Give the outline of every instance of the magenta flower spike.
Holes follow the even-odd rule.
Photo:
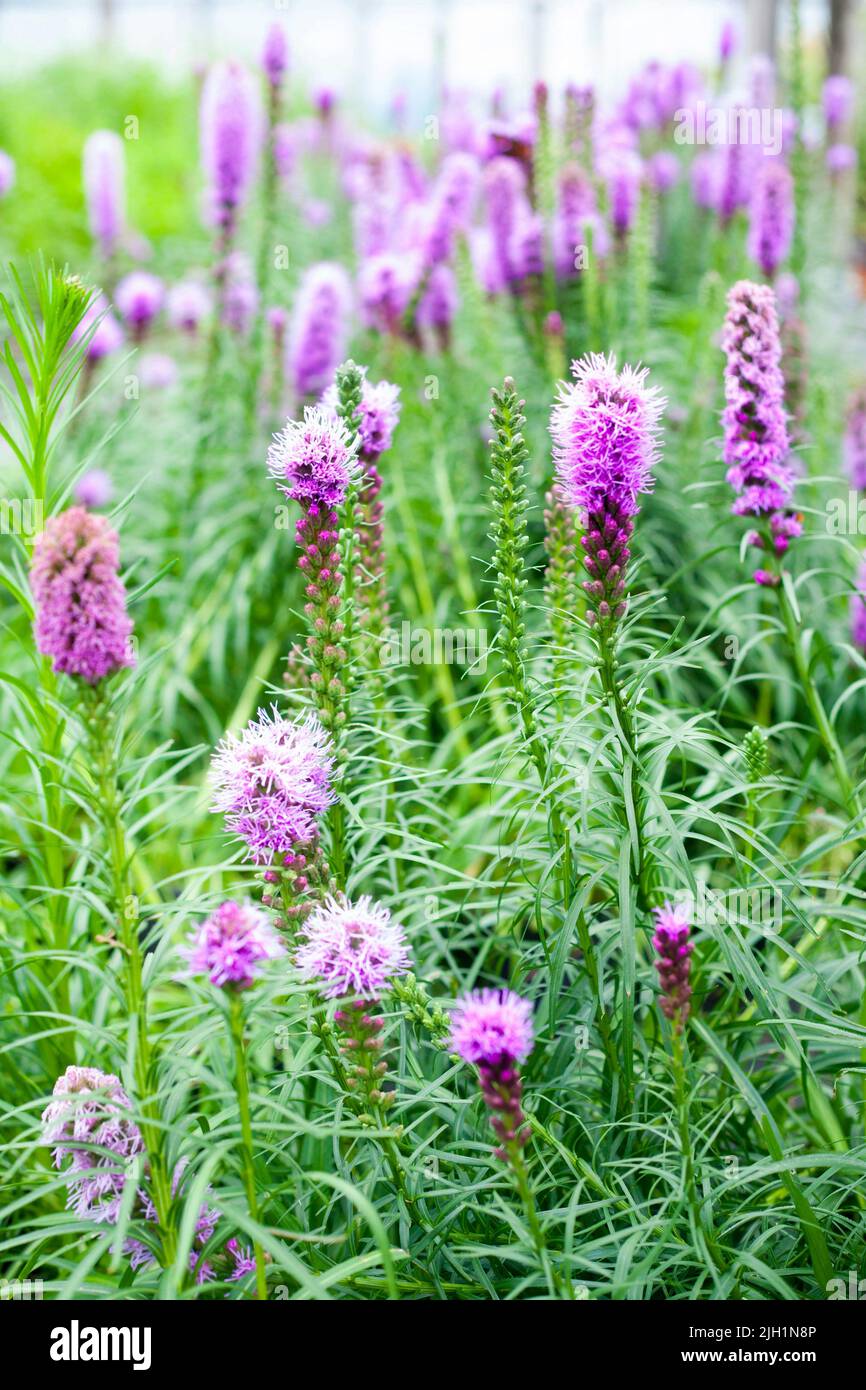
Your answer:
[[[121,137],[112,131],[100,130],[90,135],[85,143],[83,155],[83,181],[91,232],[105,261],[110,259],[116,250],[125,229],[124,155]]]
[[[750,206],[750,224],[748,242],[748,254],[767,278],[772,278],[789,253],[793,235],[795,214],[792,175],[780,160],[764,159],[761,163]]]
[[[737,495],[731,509],[735,515],[757,517],[764,530],[751,533],[752,544],[781,556],[802,532],[802,517],[791,507],[795,475],[790,463],[779,333],[773,290],[765,286],[741,280],[728,293],[728,309],[722,334],[722,348],[726,355],[725,380],[726,407],[723,413],[725,475]],[[773,586],[780,582],[778,574],[765,566],[755,573],[756,583]]]
[[[272,88],[279,88],[282,84],[289,62],[289,51],[285,28],[278,22],[273,22],[267,32],[262,53],[261,63],[268,82]]]
[[[215,222],[229,241],[239,212],[246,199],[256,174],[263,133],[263,116],[258,86],[244,67],[236,62],[216,64],[208,73],[203,86],[200,109],[200,138],[202,162],[208,184],[210,202]]]
[[[54,671],[77,677],[94,686],[121,668],[135,665],[131,645],[132,623],[126,612],[126,592],[118,573],[119,559],[118,537],[106,519],[77,505],[50,519],[35,543],[29,576],[36,606],[35,634],[38,651],[51,658]]]
[[[835,137],[850,117],[854,100],[854,86],[849,78],[841,74],[832,74],[826,79],[822,91],[822,106],[829,134]]]
[[[192,336],[196,334],[204,321],[209,317],[213,307],[213,298],[209,289],[197,280],[190,279],[179,282],[168,291],[166,302],[166,310],[169,322],[172,327]]]
[[[69,1183],[67,1205],[81,1219],[112,1224],[118,1219],[129,1161],[144,1150],[141,1134],[131,1115],[131,1103],[118,1078],[92,1067],[70,1066],[55,1083],[52,1100],[42,1115],[45,1142],[52,1146],[55,1167],[59,1169],[69,1160]]]
[[[500,1143],[495,1155],[502,1160],[512,1162],[531,1135],[522,1110],[522,1084],[518,1064],[525,1060],[533,1047],[532,1004],[509,989],[486,989],[471,992],[459,999],[452,1018],[450,1046],[464,1061],[477,1066],[483,1099],[491,1113],[491,1121]]]
[[[163,306],[165,295],[164,285],[158,277],[146,271],[136,270],[123,277],[117,285],[114,298],[117,308],[129,329],[134,341],[140,341],[144,336]]]
[[[581,541],[585,554],[584,564],[589,576],[583,585],[589,600],[587,619],[592,626],[599,622],[605,630],[625,613],[625,573],[630,554],[629,545],[640,494],[652,490],[654,466],[658,458],[659,421],[665,404],[657,389],[646,386],[647,370],[625,366],[618,372],[615,358],[592,354],[572,364],[573,383],[561,384],[559,398],[550,416],[558,487],[564,501],[581,512],[585,527]]]
[[[348,335],[348,323],[352,300],[351,286],[345,270],[338,263],[322,262],[311,267],[305,272],[295,300],[288,342],[287,374],[300,400],[318,396],[331,382],[337,367],[344,358]]]
[[[655,964],[662,993],[659,1003],[663,1013],[672,1023],[676,1032],[681,1032],[689,1014],[692,989],[689,981],[693,944],[690,940],[691,923],[684,907],[667,902],[662,907],[653,909],[656,921],[653,942],[657,955]]]

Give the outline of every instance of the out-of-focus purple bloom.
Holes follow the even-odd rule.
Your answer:
[[[272,149],[274,161],[278,176],[284,180],[288,180],[295,171],[301,151],[300,135],[296,125],[288,123],[279,123],[274,128],[272,136]]]
[[[375,383],[369,382],[363,367],[362,395],[356,417],[361,457],[368,459],[377,458],[391,446],[394,432],[400,418],[400,387],[385,380]],[[337,386],[332,384],[323,395],[321,405],[335,420],[339,397]],[[331,504],[331,499],[321,498]]]
[[[643,172],[643,162],[635,150],[609,150],[601,166],[608,190],[611,224],[617,237],[623,239],[632,226],[637,209]]]
[[[544,225],[540,214],[532,211],[527,204],[521,204],[509,247],[509,259],[513,279],[521,281],[534,276],[541,276],[544,268],[543,249]]]
[[[409,958],[403,926],[391,920],[391,911],[365,895],[354,902],[330,896],[315,907],[297,934],[304,939],[295,956],[295,962],[302,979],[321,981],[323,995],[328,998],[356,995],[365,999],[378,999],[396,976],[406,973],[409,967]]]
[[[828,75],[822,90],[822,104],[828,132],[832,135],[839,131],[848,120],[853,107],[854,93],[853,83],[845,76],[841,74]]]
[[[55,1083],[52,1100],[42,1115],[45,1142],[52,1146],[55,1167],[59,1169],[70,1159],[67,1206],[81,1219],[114,1224],[118,1220],[129,1161],[144,1150],[141,1134],[131,1115],[131,1103],[118,1078],[91,1067],[70,1066]]]
[[[719,39],[719,59],[722,66],[726,66],[732,58],[737,46],[737,31],[732,21],[728,20],[722,26]]]
[[[433,267],[427,278],[425,288],[418,303],[417,316],[417,325],[430,327],[438,333],[443,346],[447,346],[447,336],[459,303],[459,295],[455,275],[449,265],[440,264]]]
[[[320,228],[329,224],[332,219],[333,213],[330,204],[321,199],[307,198],[302,205],[302,213],[305,221],[310,227]]]
[[[203,87],[200,110],[200,139],[202,160],[216,222],[225,232],[233,226],[238,209],[244,202],[255,176],[263,132],[263,119],[258,86],[244,67],[237,62],[217,63],[209,72]]]
[[[750,208],[750,224],[748,240],[748,253],[766,276],[771,277],[786,258],[790,249],[794,227],[793,179],[785,165],[778,159],[764,159],[759,170]]]
[[[211,774],[215,793],[212,809],[224,815],[227,827],[246,843],[249,859],[258,864],[269,864],[275,856],[286,857],[298,843],[311,841],[318,833],[317,821],[334,799],[331,787],[334,765],[331,740],[314,714],[295,721],[287,720],[273,707],[270,715],[263,709],[239,736],[229,733],[219,744],[212,759]]]
[[[265,315],[266,321],[275,341],[279,343],[283,342],[288,325],[289,319],[287,311],[280,306],[272,306],[267,309]]]
[[[382,332],[397,335],[421,273],[421,260],[416,252],[387,252],[367,258],[361,263],[358,276],[358,292],[361,315],[364,325]]]
[[[737,212],[748,205],[751,193],[751,163],[749,147],[736,139],[731,139],[720,147],[718,180],[716,186],[715,206],[722,224],[727,225]]]
[[[92,686],[121,668],[135,665],[130,643],[132,624],[126,613],[126,592],[118,573],[119,561],[118,536],[105,519],[78,505],[50,518],[35,543],[30,571],[30,580],[36,607],[35,634],[38,651],[52,659],[52,670],[81,678]]]
[[[333,262],[321,262],[307,269],[298,290],[293,311],[287,358],[287,373],[299,398],[317,396],[329,385],[339,364],[345,356],[348,333],[348,322],[352,299],[351,285],[343,266]]]
[[[693,944],[690,940],[691,923],[684,907],[667,902],[662,907],[653,909],[656,921],[653,943],[658,958],[655,963],[662,994],[660,1005],[663,1013],[674,1025],[675,1031],[681,1031],[689,1015],[692,990],[689,982]]]
[[[241,990],[252,985],[260,973],[262,963],[285,954],[285,947],[264,912],[249,903],[240,903],[229,900],[220,905],[193,933],[186,951],[189,973],[194,976],[205,976],[216,986]]]
[[[855,393],[848,405],[843,443],[843,455],[846,471],[853,487],[866,492],[866,386]]]
[[[178,369],[176,360],[168,354],[155,352],[143,355],[139,363],[139,374],[142,386],[147,389],[160,390],[165,390],[173,386],[178,378]]]
[[[851,630],[852,642],[866,651],[866,558],[860,564],[856,586],[856,592],[852,595],[851,606]]]
[[[222,312],[222,321],[230,331],[242,337],[248,333],[255,317],[259,301],[259,293],[250,259],[244,252],[234,251],[227,259],[224,265],[224,282]]]
[[[757,54],[751,59],[750,70],[750,104],[752,108],[763,111],[772,109],[775,105],[776,83],[776,72],[774,63],[768,55]]]
[[[282,431],[274,435],[267,457],[268,471],[288,497],[307,505],[316,504],[331,508],[342,505],[350,483],[360,472],[354,444],[344,423],[331,408],[321,404],[305,407],[303,420],[289,420]]]
[[[717,207],[721,170],[720,162],[714,152],[702,151],[695,156],[691,166],[691,186],[693,199],[698,207],[708,210],[713,210]]]
[[[113,494],[113,487],[110,477],[103,469],[93,468],[84,473],[78,480],[74,488],[74,495],[77,502],[80,506],[93,509],[105,507],[112,500]]]
[[[660,150],[650,157],[647,165],[650,182],[654,190],[660,194],[664,194],[674,187],[680,176],[680,164],[675,154],[669,151]]]
[[[105,297],[100,293],[92,301],[81,320],[72,333],[72,342],[82,341],[93,328],[94,323],[99,320],[86,348],[86,358],[92,363],[96,362],[116,351],[122,346],[124,340],[122,328],[111,311]]]
[[[278,22],[274,22],[269,27],[265,40],[261,60],[263,69],[268,81],[272,87],[278,88],[281,84],[288,67],[289,56],[287,39],[284,27]]]
[[[777,305],[780,318],[784,320],[793,316],[797,308],[800,294],[800,288],[798,279],[791,271],[780,273],[775,282],[775,289]]]
[[[6,151],[0,150],[0,198],[4,198],[14,186],[16,174],[15,160]]]
[[[161,309],[165,298],[165,292],[162,280],[147,271],[136,270],[129,273],[118,283],[115,293],[115,301],[117,308],[135,337],[140,337],[148,328]]]
[[[845,143],[836,143],[828,147],[825,158],[827,170],[834,179],[840,179],[857,167],[857,152],[853,145]]]
[[[492,250],[497,262],[500,280],[506,284],[514,277],[515,272],[511,259],[514,234],[525,203],[526,178],[521,165],[515,160],[506,156],[498,156],[490,161],[484,172],[484,191]]]
[[[337,95],[331,88],[323,87],[314,92],[313,104],[320,117],[325,120],[331,118],[336,108],[337,102]]]
[[[91,232],[98,244],[102,255],[107,259],[114,253],[125,226],[124,165],[123,145],[120,136],[111,131],[99,130],[92,133],[85,143],[83,155],[83,179]]]
[[[459,999],[451,1022],[450,1048],[468,1063],[492,1066],[507,1060],[513,1063],[525,1060],[533,1047],[532,1004],[511,990],[488,988],[471,992]]]
[[[452,257],[456,235],[467,230],[470,222],[479,182],[479,169],[477,161],[469,154],[457,152],[448,155],[444,161],[432,195],[432,204],[425,251],[428,264],[435,265]]]
[[[203,320],[212,312],[213,299],[210,290],[198,281],[190,279],[175,284],[168,292],[166,302],[167,313],[170,324],[175,328],[190,334],[196,334]]]
[[[557,277],[561,279],[571,278],[577,272],[580,259],[579,253],[585,242],[584,233],[587,219],[595,215],[595,197],[591,182],[578,164],[568,164],[560,171],[558,204],[553,227],[553,253]],[[594,251],[599,252],[594,243]]]

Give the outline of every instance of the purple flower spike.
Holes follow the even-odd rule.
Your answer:
[[[512,1161],[531,1136],[522,1109],[522,1083],[517,1064],[528,1056],[533,1046],[532,1004],[508,989],[484,989],[471,992],[459,1000],[452,1019],[450,1046],[463,1060],[477,1065],[482,1096],[491,1114],[491,1122],[500,1142],[495,1155],[504,1162]]]
[[[822,98],[823,110],[828,129],[832,133],[837,132],[847,121],[851,113],[854,97],[854,87],[850,79],[841,74],[835,74],[828,77],[823,85]]]
[[[102,294],[98,294],[88,307],[82,319],[72,332],[72,342],[79,342],[93,329],[94,322],[98,322],[87,345],[86,356],[88,363],[93,364],[117,351],[124,343],[124,334],[119,322],[110,310],[108,302]]]
[[[772,277],[789,252],[794,228],[794,212],[793,181],[790,173],[783,163],[777,160],[763,160],[751,202],[748,247],[749,255],[758,265],[765,276]]]
[[[305,272],[294,305],[287,357],[287,373],[299,397],[316,397],[329,385],[340,362],[344,359],[348,333],[348,322],[352,299],[351,285],[345,270],[338,263],[322,262],[311,267]]]
[[[692,989],[689,982],[693,944],[690,940],[691,923],[684,907],[666,902],[663,907],[654,909],[656,928],[652,943],[659,957],[655,963],[662,992],[660,1007],[667,1018],[672,1021],[676,1032],[680,1032],[689,1014]]]
[[[262,709],[240,736],[229,734],[219,744],[212,759],[211,774],[215,793],[212,810],[224,813],[226,825],[246,843],[249,857],[256,864],[270,864],[275,856],[290,855],[297,843],[313,839],[318,834],[317,820],[334,800],[332,791],[333,761],[331,741],[315,715],[294,721],[283,718],[274,706],[270,715]]]
[[[44,1141],[53,1146],[54,1165],[59,1169],[70,1159],[70,1177],[67,1205],[79,1218],[112,1224],[118,1221],[128,1161],[144,1151],[142,1136],[131,1115],[131,1103],[118,1078],[91,1067],[70,1066],[54,1085],[54,1098],[43,1112]]]
[[[298,935],[305,939],[295,955],[295,963],[303,980],[320,980],[324,997],[333,998],[354,995],[367,1000],[378,999],[395,977],[406,973],[409,967],[409,958],[403,926],[392,921],[389,909],[365,896],[353,903],[346,899],[329,896],[313,910]]]
[[[269,28],[266,36],[262,54],[262,66],[268,81],[272,87],[278,88],[281,84],[288,67],[289,58],[288,43],[284,27],[279,22],[274,22]]]
[[[375,383],[369,382],[366,376],[366,368],[362,368],[363,377],[361,402],[356,414],[360,451],[364,459],[376,459],[391,446],[394,432],[400,418],[400,387],[386,381]],[[322,397],[322,406],[335,417],[339,398],[336,385],[331,385]]]
[[[203,87],[200,111],[200,132],[201,154],[217,225],[227,231],[233,227],[238,209],[244,202],[255,176],[263,131],[263,118],[257,85],[239,62],[216,64],[208,74]]]
[[[83,507],[92,508],[100,508],[106,506],[111,500],[113,496],[113,485],[107,472],[98,468],[93,468],[84,473],[75,485],[74,493],[76,501]]]
[[[124,156],[122,140],[115,132],[100,130],[89,136],[84,146],[83,161],[83,180],[91,231],[105,260],[110,258],[116,250],[125,226],[124,175]]]
[[[119,560],[118,537],[105,518],[77,506],[51,518],[36,542],[29,576],[36,605],[35,637],[39,652],[51,658],[54,671],[75,676],[94,686],[121,668],[135,665],[130,643],[132,624],[127,615],[125,589],[118,574]]]
[[[189,974],[206,976],[216,986],[244,990],[254,983],[259,974],[262,962],[285,955],[285,948],[265,913],[250,904],[226,901],[193,932],[187,952]]]
[[[203,320],[207,318],[212,310],[212,296],[209,290],[196,280],[185,280],[175,285],[169,290],[166,303],[168,319],[173,327],[191,335],[197,332]]]
[[[153,274],[143,271],[132,271],[118,283],[115,293],[115,302],[119,311],[135,338],[141,338],[162,308],[165,296],[164,286],[161,280]]]

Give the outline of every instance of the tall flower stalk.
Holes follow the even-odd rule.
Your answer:
[[[273,239],[279,181],[275,147],[276,133],[282,117],[284,80],[288,65],[288,48],[284,27],[275,21],[268,30],[262,54],[261,64],[267,83],[266,125],[261,196],[261,227],[256,270],[256,280],[258,292],[257,305],[249,347],[250,368],[247,389],[247,424],[251,422],[256,406],[263,361],[265,309],[269,286],[271,265],[274,252]]]
[[[190,976],[204,976],[227,995],[228,1027],[234,1060],[234,1075],[241,1130],[242,1174],[250,1218],[254,1223],[259,1220],[255,1170],[248,1064],[244,1035],[243,993],[255,984],[264,962],[284,955],[285,948],[264,914],[252,905],[226,901],[193,934],[188,950]],[[267,1284],[263,1251],[258,1239],[253,1240],[257,1295],[260,1300],[267,1300]]]
[[[815,683],[803,643],[800,616],[794,590],[783,563],[792,542],[802,533],[802,516],[793,509],[795,473],[790,461],[784,405],[784,382],[774,293],[769,287],[742,280],[731,288],[721,342],[725,355],[724,460],[727,466],[727,479],[737,495],[731,509],[735,515],[752,518],[751,544],[761,551],[763,563],[754,573],[755,582],[776,593],[782,626],[801,687],[819,735],[833,769],[841,800],[853,819],[861,813],[860,800],[847,769],[845,759]]]

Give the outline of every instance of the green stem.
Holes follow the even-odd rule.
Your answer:
[[[250,1219],[258,1223],[258,1215],[247,1061],[244,1040],[244,1025],[242,999],[239,991],[235,990],[229,994],[229,1021],[235,1061],[235,1080],[241,1126],[242,1143],[241,1147],[242,1171]],[[267,1300],[268,1294],[263,1250],[258,1240],[254,1239],[257,1297],[261,1300]]]

